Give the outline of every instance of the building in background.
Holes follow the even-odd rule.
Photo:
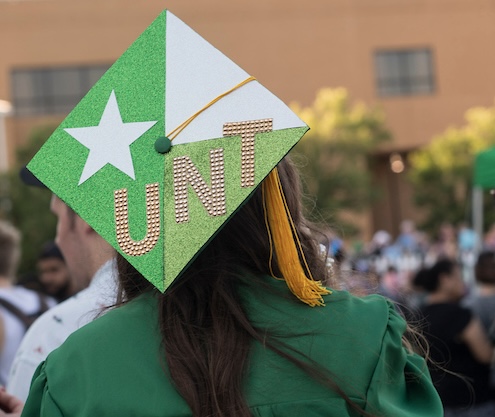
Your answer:
[[[296,101],[309,106],[319,88],[343,86],[348,89],[352,98],[383,106],[394,139],[375,158],[375,178],[383,189],[383,197],[363,220],[366,235],[370,236],[374,230],[384,229],[396,235],[401,219],[418,217],[411,199],[411,190],[405,179],[407,172],[407,154],[450,126],[462,124],[464,111],[473,106],[489,106],[493,104],[495,79],[495,53],[488,46],[495,37],[495,2],[491,0],[305,0],[204,0],[200,1],[174,0],[148,0],[141,2],[129,0],[0,0],[0,98],[13,104],[14,111],[7,121],[8,162],[13,163],[15,148],[23,143],[36,126],[59,123],[109,66],[151,22],[163,8],[167,7],[286,102]]]

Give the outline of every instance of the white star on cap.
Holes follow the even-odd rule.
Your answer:
[[[107,163],[112,165],[133,179],[135,179],[134,167],[130,150],[130,145],[140,137],[154,125],[158,122],[156,121],[123,123],[114,91],[112,91],[98,126],[74,128],[69,128],[63,129],[68,133],[76,140],[89,149],[89,155],[80,178],[79,185],[80,185],[104,167]]]

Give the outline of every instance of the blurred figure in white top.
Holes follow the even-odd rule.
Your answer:
[[[4,385],[7,380],[8,374],[16,352],[27,329],[33,320],[54,305],[56,301],[23,287],[15,285],[17,269],[20,256],[20,246],[21,236],[17,229],[5,221],[0,221],[0,384]]]

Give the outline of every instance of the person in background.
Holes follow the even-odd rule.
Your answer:
[[[476,283],[475,290],[471,292],[465,303],[466,307],[470,308],[480,319],[485,331],[488,336],[492,346],[495,346],[495,251],[491,250],[483,252],[479,255],[474,268],[474,275]],[[491,386],[495,389],[495,365],[492,360],[491,369]]]
[[[475,230],[469,226],[466,222],[459,223],[458,232],[458,248],[460,252],[467,252],[471,253],[475,252],[479,245],[480,245],[479,238]]]
[[[420,270],[416,275],[413,283],[418,288],[422,288],[426,293],[424,305],[420,307],[419,312],[424,324],[424,334],[430,346],[431,363],[430,368],[432,379],[439,393],[445,408],[445,417],[478,417],[495,415],[495,404],[493,392],[490,387],[490,366],[493,350],[480,321],[470,310],[461,306],[460,302],[465,294],[465,287],[458,265],[450,260],[440,260],[429,269]]]
[[[396,240],[395,239],[394,246],[396,247],[400,254],[405,253],[415,253],[419,248],[419,241],[418,234],[415,223],[411,220],[403,220],[400,225],[400,233]]]
[[[59,302],[63,301],[78,292],[76,284],[71,278],[63,256],[59,248],[52,240],[44,244],[40,252],[36,265],[38,273],[38,277],[46,293],[53,297]]]
[[[70,334],[91,321],[109,306],[115,304],[117,292],[115,265],[114,261],[115,253],[112,247],[105,241],[75,213],[57,197],[53,196],[51,203],[51,209],[57,218],[57,230],[56,243],[62,252],[71,276],[83,290],[59,304],[36,320],[26,334],[15,356],[8,379],[7,391],[23,401],[27,398],[32,377],[37,367],[47,356],[51,352],[62,344]],[[39,185],[33,176],[26,173],[23,177],[24,182],[31,185]]]
[[[495,250],[495,223],[491,225],[489,229],[485,234],[483,238],[483,248],[486,250]]]
[[[19,231],[7,222],[0,220],[0,385],[6,384],[11,365],[14,359],[15,353],[30,324],[30,320],[46,311],[55,305],[55,301],[34,291],[15,285],[17,268],[20,257],[20,243],[21,237]]]
[[[484,328],[492,343],[495,344],[495,251],[483,251],[478,257],[475,267],[475,276],[477,287],[476,291],[467,299],[465,304],[479,317]]]
[[[396,267],[392,266],[389,266],[384,274],[380,275],[378,293],[398,303],[402,303],[404,301],[403,296],[403,289],[402,280]]]
[[[462,222],[458,228],[458,258],[462,264],[463,272],[463,276],[469,291],[472,291],[476,285],[476,280],[473,272],[476,261],[476,257],[482,247],[479,237],[474,229],[469,226],[466,222]]]
[[[451,223],[445,222],[442,223],[438,232],[437,240],[432,244],[437,246],[438,259],[457,259],[458,255],[458,238],[456,234],[456,229]]]

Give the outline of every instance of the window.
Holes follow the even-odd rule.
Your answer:
[[[56,68],[24,69],[15,69],[12,74],[12,88],[14,109],[17,115],[21,116],[25,115],[64,114],[70,112],[73,108],[110,66],[99,66]]]
[[[375,52],[375,66],[378,94],[382,96],[417,95],[433,93],[435,88],[434,81],[432,55],[431,49],[412,49],[408,50],[383,50]]]

